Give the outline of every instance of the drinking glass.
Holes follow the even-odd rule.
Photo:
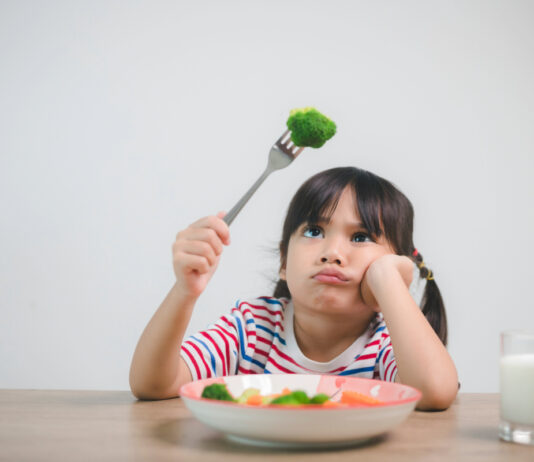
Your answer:
[[[518,443],[534,445],[534,332],[510,331],[501,332],[500,381],[500,416],[499,435],[502,440]]]

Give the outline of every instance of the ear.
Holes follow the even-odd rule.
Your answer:
[[[280,279],[286,281],[286,271],[285,267],[282,267],[279,272],[279,275]]]

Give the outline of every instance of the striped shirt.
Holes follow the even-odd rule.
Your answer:
[[[229,314],[224,315],[207,329],[194,334],[185,339],[181,347],[181,355],[187,363],[194,380],[220,376],[244,374],[278,374],[283,373],[348,375],[357,377],[372,378],[388,381],[395,381],[397,370],[392,344],[382,316],[379,312],[364,334],[355,340],[351,346],[335,358],[327,362],[317,362],[306,357],[301,351],[294,336],[293,323],[293,303],[283,298],[261,297],[253,300],[239,300]]]

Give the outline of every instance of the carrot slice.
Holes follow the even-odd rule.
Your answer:
[[[259,394],[254,394],[256,395],[252,395],[247,398],[246,404],[251,405],[256,405],[258,406],[262,404],[262,396]]]
[[[346,404],[361,404],[370,406],[379,404],[383,404],[383,402],[378,400],[374,398],[358,392],[354,391],[343,391],[341,397],[340,402]]]

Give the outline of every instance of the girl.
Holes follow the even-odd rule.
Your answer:
[[[446,349],[447,329],[443,302],[435,280],[412,243],[413,209],[408,199],[389,182],[367,171],[348,167],[331,169],[315,175],[302,185],[290,204],[284,224],[280,246],[280,277],[272,297],[238,301],[230,314],[222,316],[211,328],[182,340],[195,304],[215,271],[225,245],[231,244],[229,230],[223,219],[224,213],[201,219],[179,233],[173,247],[176,282],[142,334],[133,358],[130,374],[130,385],[135,396],[141,399],[175,398],[181,385],[192,380],[221,375],[256,373],[311,373],[349,375],[399,382],[418,388],[423,394],[418,409],[446,409],[455,398],[458,387],[456,368]]]

